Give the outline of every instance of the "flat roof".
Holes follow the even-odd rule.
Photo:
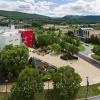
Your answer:
[[[93,30],[93,28],[81,28],[81,30]]]

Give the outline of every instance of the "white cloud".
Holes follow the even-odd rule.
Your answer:
[[[59,6],[54,8],[55,9],[51,12],[51,16],[55,16],[53,17],[57,16],[56,17],[60,16],[61,17],[67,15],[100,15],[100,0],[75,0],[75,1],[65,4],[63,4]]]
[[[35,0],[23,0],[25,1],[21,0],[16,0],[16,3],[15,0],[5,0],[7,1],[3,0],[0,0],[0,10],[16,11],[19,11],[29,13],[35,13],[39,14],[48,15],[48,14],[50,10],[50,6],[54,5],[54,3],[49,1],[44,1],[46,0],[39,1],[39,0],[35,2]]]
[[[53,0],[16,0],[16,3],[15,0],[0,0],[0,10],[8,10],[13,11],[13,10],[15,11],[19,11],[29,13],[35,13],[39,14],[46,15],[54,17],[61,17],[67,15],[100,15],[100,0],[69,0],[72,1],[64,4],[60,4],[56,5],[57,4],[53,3]]]

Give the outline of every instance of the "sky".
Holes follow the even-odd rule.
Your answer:
[[[15,11],[23,12],[28,13],[37,14],[53,17],[62,17],[68,15],[100,15],[100,0],[0,0],[0,10]]]

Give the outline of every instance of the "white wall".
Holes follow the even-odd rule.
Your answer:
[[[0,35],[0,51],[3,47],[4,49],[5,43],[5,37]]]
[[[21,33],[17,33],[16,35],[16,32],[9,32],[5,34],[8,34],[6,35],[1,35],[0,38],[0,47],[1,49],[7,45],[11,45],[9,44],[16,45],[20,45],[21,43]],[[11,34],[10,35],[10,33],[11,33]]]

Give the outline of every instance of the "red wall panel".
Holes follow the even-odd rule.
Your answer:
[[[31,47],[34,45],[35,37],[35,35],[32,30],[26,30],[24,31],[19,31],[21,32],[22,40],[22,41],[26,46]]]

